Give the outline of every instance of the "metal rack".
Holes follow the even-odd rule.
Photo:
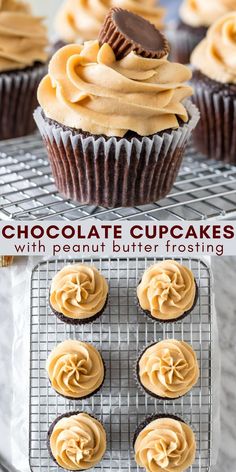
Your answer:
[[[94,259],[83,259],[83,262],[92,263],[98,267],[109,282],[109,303],[102,317],[94,323],[78,327],[65,324],[52,314],[48,302],[49,288],[53,277],[69,260],[51,260],[40,263],[33,269],[31,287],[31,350],[30,373],[30,467],[33,472],[55,472],[61,470],[49,457],[46,443],[47,433],[50,424],[59,415],[67,411],[84,410],[100,418],[107,432],[107,451],[101,464],[95,470],[104,471],[136,472],[140,469],[136,466],[133,456],[132,442],[135,429],[147,416],[156,412],[173,414],[182,418],[191,425],[196,435],[197,445],[196,463],[188,470],[192,472],[208,472],[211,462],[212,438],[212,383],[211,372],[212,334],[212,286],[210,271],[205,262],[195,259],[180,260],[194,271],[199,290],[198,302],[192,313],[181,322],[164,325],[152,322],[138,311],[136,299],[136,288],[144,269],[152,263],[154,259]],[[134,366],[140,350],[150,343],[164,338],[176,338],[191,343],[196,352],[200,368],[200,378],[198,383],[189,394],[176,401],[158,401],[144,394],[137,386],[134,374]],[[101,352],[106,364],[106,379],[102,390],[91,398],[80,401],[68,400],[56,394],[51,387],[45,371],[45,362],[52,348],[67,337],[92,342]]]
[[[206,160],[201,157],[193,148],[189,147],[177,180],[170,195],[158,203],[147,205],[142,207],[109,209],[105,208],[83,205],[64,199],[56,190],[45,150],[39,135],[35,135],[4,142],[0,142],[0,219],[36,220],[55,220],[70,221],[81,220],[93,217],[100,220],[140,219],[145,220],[200,220],[208,218],[231,216],[236,212],[236,167],[219,162]]]

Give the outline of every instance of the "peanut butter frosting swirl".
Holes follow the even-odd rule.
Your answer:
[[[203,26],[208,27],[218,19],[222,16],[236,9],[236,0],[184,0],[180,8],[180,16],[183,21],[187,24],[194,27],[198,27]]]
[[[56,18],[55,27],[61,39],[68,43],[75,42],[82,39],[85,40],[92,40],[97,38],[103,22],[110,8],[115,7],[119,7],[128,10],[141,16],[153,23],[158,29],[162,29],[164,26],[164,17],[165,11],[162,7],[156,6],[155,0],[65,0],[59,10]]]
[[[46,368],[52,387],[60,394],[67,397],[78,398],[87,397],[99,389],[104,379],[104,365],[100,354],[95,347],[91,344],[74,340],[66,340],[55,347],[48,357]]]
[[[105,279],[95,267],[84,264],[75,264],[66,266],[60,271],[56,275],[53,279],[50,292],[50,303],[53,309],[58,312],[69,318],[76,319],[84,319],[89,318],[100,312],[105,305],[108,294],[108,285]]]
[[[30,8],[27,4],[18,0],[0,0],[0,72],[18,69],[23,69],[34,64],[36,62],[46,62],[47,58],[46,48],[48,44],[47,33],[41,17],[36,17],[32,15]]]
[[[157,472],[161,471],[166,472],[184,472],[194,463],[196,452],[196,443],[194,434],[192,430],[187,424],[168,417],[163,417],[150,422],[139,434],[135,442],[135,457],[137,464],[148,472]]]
[[[98,41],[91,41],[81,45],[69,45],[56,52],[49,65],[49,73],[42,81],[38,90],[38,100],[46,116],[66,126],[100,135],[123,137],[128,130],[132,130],[142,136],[147,136],[166,129],[179,127],[178,117],[186,123],[188,120],[188,114],[182,100],[192,95],[192,88],[185,83],[191,78],[191,73],[187,67],[169,62],[166,57],[161,59],[152,59],[139,56],[134,52],[117,62],[111,47],[106,43],[99,47]]]
[[[94,467],[101,461],[106,449],[106,434],[104,429],[100,422],[89,415],[85,413],[80,413],[67,417],[61,418],[54,426],[50,439],[50,444],[51,452],[57,463],[63,468],[67,470],[86,470]]]
[[[153,317],[165,321],[170,321],[179,317],[192,308],[193,306],[196,294],[196,286],[193,274],[188,268],[173,260],[167,260],[155,264],[148,268],[144,273],[140,284],[137,289],[137,294],[140,305],[143,310],[150,312]]]
[[[190,345],[184,342],[172,339],[159,342],[154,344],[145,350],[139,361],[138,370],[139,378],[145,389],[157,396],[164,398],[177,398],[184,395],[191,390],[193,386],[197,383],[199,376],[199,368],[196,354]]]
[[[208,30],[206,38],[198,44],[191,57],[191,63],[205,75],[212,79],[222,83],[236,83],[236,10],[224,16],[215,22]],[[236,7],[236,1],[235,3],[235,9]]]

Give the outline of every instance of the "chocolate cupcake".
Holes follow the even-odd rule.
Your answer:
[[[110,8],[114,6],[123,8],[141,16],[152,23],[159,29],[164,29],[164,21],[165,9],[156,4],[155,0],[127,0],[108,0],[105,2],[101,0],[97,0],[96,6],[90,2],[85,5],[82,0],[64,0],[57,13],[55,23],[55,28],[59,39],[58,46],[64,43],[64,45],[72,43],[76,43],[95,39],[99,36],[100,29],[107,14]]]
[[[151,266],[145,271],[137,288],[137,294],[139,305],[143,312],[154,321],[164,322],[173,322],[181,320],[189,314],[193,309],[197,301],[197,285],[192,271],[185,266],[173,260],[166,260],[157,263]]]
[[[218,19],[225,14],[230,12],[236,9],[236,0],[217,0],[213,2],[209,1],[195,0],[183,0],[179,11],[180,18],[171,36],[172,37],[171,44],[171,51],[172,59],[178,62],[185,64],[189,63],[191,54],[193,50],[205,36],[209,27]]]
[[[101,355],[93,345],[88,343],[75,340],[66,340],[55,347],[48,357],[46,367],[51,386],[63,397],[71,399],[82,399],[90,397],[99,391],[105,379],[105,371],[104,362]]]
[[[194,144],[196,148],[208,158],[220,160],[232,164],[236,164],[236,65],[235,61],[236,51],[236,40],[235,36],[236,24],[236,13],[235,11],[222,17],[209,29],[206,37],[197,47],[194,51],[191,57],[191,62],[194,68],[192,81],[195,91],[193,100],[198,106],[201,112],[201,118],[198,126],[193,135]]]
[[[83,45],[70,45],[58,51],[51,60],[48,73],[39,86],[38,97],[41,107],[37,109],[34,116],[47,148],[53,174],[57,188],[65,197],[86,204],[100,205],[110,207],[139,205],[156,201],[168,194],[178,173],[187,141],[199,118],[198,112],[191,102],[184,100],[192,94],[192,88],[185,84],[191,77],[190,71],[184,66],[170,63],[167,58],[169,47],[165,37],[152,24],[140,17],[127,11],[115,8],[111,10],[104,23],[99,36],[99,41],[88,42]]]
[[[57,418],[51,425],[48,432],[48,441],[47,441],[49,453],[53,460],[63,469],[67,470],[80,471],[89,469],[94,467],[100,463],[106,451],[106,433],[102,425],[98,420],[86,413],[82,412],[69,412]]]
[[[0,107],[1,111],[0,116],[0,139],[6,139],[19,137],[32,133],[36,128],[33,116],[33,112],[38,103],[37,100],[37,89],[40,82],[46,72],[46,64],[47,58],[46,47],[48,43],[46,29],[42,22],[42,18],[34,17],[31,12],[29,5],[19,0],[2,0],[0,4]]]
[[[156,398],[164,400],[169,399],[173,400],[183,396],[191,390],[197,382],[199,377],[199,367],[196,355],[193,349],[188,343],[174,339],[167,339],[160,342],[154,343],[146,348],[139,358],[137,365],[137,378],[142,388],[150,395]]]
[[[102,315],[107,303],[108,295],[108,285],[106,280],[94,266],[83,264],[73,264],[65,267],[56,274],[52,281],[50,292],[50,306],[56,316],[63,322],[71,324],[83,324],[92,322]]]
[[[195,436],[191,428],[181,419],[175,416],[167,415],[156,415],[146,419],[138,428],[135,434],[134,442],[135,460],[138,466],[143,468],[148,472],[153,472],[153,470],[160,470],[164,472],[184,472],[195,462],[196,450],[196,441]]]

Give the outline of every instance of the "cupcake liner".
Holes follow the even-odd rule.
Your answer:
[[[189,30],[179,29],[176,25],[174,29],[167,31],[167,36],[170,43],[170,57],[172,61],[184,64],[189,64],[191,55],[195,48],[204,37],[205,35],[198,32],[194,31],[194,28],[189,28]]]
[[[7,267],[12,265],[13,263],[13,261],[14,257],[12,256],[0,256],[0,267]]]
[[[52,306],[50,302],[49,303],[50,308],[55,316],[56,316],[64,323],[72,325],[83,325],[92,323],[98,319],[102,315],[106,308],[108,301],[108,295],[107,298],[103,307],[99,312],[92,316],[84,319],[78,319],[70,318],[61,313],[56,311]]]
[[[47,436],[47,446],[49,454],[52,460],[56,463],[60,470],[64,470],[57,462],[55,458],[52,453],[50,445],[50,438],[52,434],[54,428],[59,421],[63,418],[67,418],[71,416],[76,415],[80,413],[87,413],[90,417],[100,422],[100,423],[104,428],[103,424],[100,419],[98,420],[97,417],[91,414],[84,411],[76,410],[78,411],[73,411],[67,412],[57,417],[51,424],[48,431]],[[77,472],[81,472],[85,469],[79,469],[78,471],[74,471]]]
[[[135,443],[138,436],[145,427],[153,421],[154,421],[158,419],[167,418],[173,419],[180,422],[185,423],[185,421],[181,418],[175,415],[173,415],[166,413],[168,414],[154,414],[150,416],[146,417],[144,421],[138,425],[134,434],[133,443],[133,448],[135,448]]]
[[[79,132],[75,134],[71,128],[67,131],[57,123],[46,119],[40,106],[34,113],[34,117],[46,145],[56,186],[61,194],[68,198],[81,203],[109,207],[141,205],[156,201],[164,197],[169,193],[176,178],[182,161],[184,151],[191,132],[197,125],[199,118],[199,112],[190,100],[186,100],[185,105],[189,115],[189,121],[178,129],[165,132],[148,137],[127,139],[114,137],[108,138],[101,136],[90,136]]]
[[[193,279],[195,280],[196,292],[194,300],[192,307],[177,318],[169,320],[163,320],[155,317],[151,315],[151,312],[142,308],[139,302],[138,296],[136,299],[137,301],[137,306],[140,312],[149,320],[150,320],[155,323],[164,324],[177,323],[181,321],[185,318],[192,312],[196,305],[198,300],[199,292],[198,286],[196,280],[197,279]],[[141,278],[138,284],[138,286],[141,282]]]
[[[194,103],[198,106],[201,113],[201,118],[197,127],[193,134],[193,141],[196,148],[208,158],[226,162],[232,164],[236,164],[236,94],[227,93],[226,87],[220,90],[222,84],[218,84],[219,90],[210,86],[217,83],[208,79],[206,83],[193,80],[193,84],[195,89],[195,94],[193,98]],[[230,84],[229,89],[230,92]]]
[[[19,137],[30,134],[36,129],[35,123],[33,117],[33,112],[38,103],[37,100],[37,89],[40,81],[46,73],[47,69],[46,65],[35,65],[35,66],[27,69],[0,73],[0,107],[1,111],[0,116],[0,140]]]

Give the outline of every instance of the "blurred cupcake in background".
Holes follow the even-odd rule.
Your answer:
[[[159,6],[157,0],[71,0],[65,0],[61,6],[56,17],[55,28],[59,39],[55,46],[55,50],[69,43],[82,42],[85,40],[92,40],[97,38],[103,22],[110,8],[115,7],[120,7],[130,11],[141,16],[155,25],[159,29],[164,29],[164,23],[165,9]]]
[[[0,0],[0,139],[5,139],[19,137],[29,134],[35,130],[35,123],[32,115],[37,103],[37,88],[41,79],[45,75],[47,56],[46,48],[48,44],[46,27],[44,26],[42,18],[33,16],[29,5],[19,0]]]
[[[79,202],[109,207],[141,205],[159,200],[169,193],[177,176],[182,160],[184,151],[192,130],[197,124],[199,117],[197,109],[188,98],[194,92],[187,83],[191,77],[190,69],[180,64],[173,64],[168,60],[169,46],[165,36],[152,24],[140,16],[119,8],[113,8],[107,16],[97,40],[87,42],[83,45],[76,44],[68,45],[56,52],[50,62],[48,74],[41,82],[38,91],[39,106],[34,115],[47,149],[57,189],[65,196]]]
[[[234,164],[236,163],[236,10],[224,16],[215,22],[208,31],[206,38],[196,47],[191,57],[191,63],[193,67],[193,74],[192,83],[195,90],[194,101],[198,106],[201,113],[201,118],[198,126],[193,134],[195,147],[207,157]]]
[[[172,59],[185,64],[189,63],[191,53],[201,40],[205,37],[208,27],[223,15],[231,11],[236,10],[236,0],[183,0],[179,12],[180,19],[177,25],[177,31],[173,34],[172,49]]]

